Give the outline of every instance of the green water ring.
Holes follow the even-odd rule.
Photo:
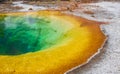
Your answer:
[[[68,26],[64,27],[61,24],[63,23],[56,20],[58,19],[50,19],[50,17],[47,17],[43,16],[37,17],[30,15],[17,16],[13,15],[12,16],[8,15],[4,15],[6,16],[0,17],[0,55],[14,55],[23,54],[29,52],[33,52],[41,50],[43,50],[52,46],[57,45],[55,44],[62,42],[60,41],[64,41],[61,39],[65,39],[64,35],[65,35],[69,28],[65,28]],[[56,25],[57,23],[57,27]]]

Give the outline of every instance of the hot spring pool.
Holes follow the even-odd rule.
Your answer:
[[[46,17],[42,16],[38,17],[29,15],[25,15],[19,16],[20,15],[15,16],[11,15],[12,16],[8,15],[7,15],[0,17],[0,55],[14,55],[23,54],[29,52],[33,52],[41,50],[43,50],[52,46],[56,45],[56,44],[61,42],[63,38],[64,40],[66,37],[65,35],[69,28],[69,26],[65,24],[67,24],[68,23],[64,23],[58,20],[57,18],[53,17]],[[63,26],[64,25],[65,25],[67,26]]]

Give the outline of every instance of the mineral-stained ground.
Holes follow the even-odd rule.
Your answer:
[[[105,1],[94,3],[86,3],[88,4],[82,3],[67,2],[55,3],[42,3],[36,2],[38,3],[32,2],[24,2],[19,1],[15,2],[11,3],[13,4],[5,3],[0,4],[0,13],[8,12],[25,11],[29,11],[44,10],[46,9],[59,10],[66,13],[72,14],[86,18],[90,20],[100,21],[103,22],[108,22],[107,24],[103,25],[101,25],[101,27],[105,33],[108,37],[107,43],[106,43],[104,47],[98,55],[96,56],[87,64],[68,73],[69,74],[120,74],[120,40],[120,6],[120,2],[110,1]]]

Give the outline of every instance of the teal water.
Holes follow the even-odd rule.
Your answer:
[[[61,28],[60,27],[56,28],[53,28],[55,23],[51,23],[51,20],[46,19],[44,18],[40,18],[29,16],[4,16],[2,17],[1,15],[0,20],[0,55],[15,55],[24,54],[29,52],[33,52],[41,50],[43,50],[50,47],[54,45],[59,41],[57,40],[60,40],[63,35],[63,33],[57,28]]]

